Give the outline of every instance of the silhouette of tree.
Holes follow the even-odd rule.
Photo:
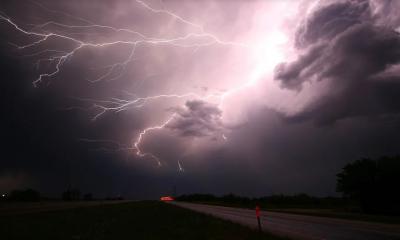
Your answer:
[[[382,157],[375,160],[366,158],[358,160],[352,163],[347,164],[339,174],[337,174],[337,191],[342,193],[344,197],[350,198],[359,201],[362,210],[368,213],[380,213],[394,215],[400,214],[400,193],[399,189],[400,179],[400,156],[394,157]]]

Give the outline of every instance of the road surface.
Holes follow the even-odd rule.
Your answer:
[[[293,239],[332,240],[400,240],[400,225],[396,224],[389,224],[373,223],[358,221],[330,218],[291,214],[265,211],[261,211],[261,217],[262,229],[277,235],[289,237]],[[257,222],[254,210],[208,205],[179,202],[173,202],[172,204],[199,212],[205,213],[220,218],[245,225],[253,228],[257,228]]]

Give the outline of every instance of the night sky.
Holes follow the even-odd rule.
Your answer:
[[[320,196],[335,195],[336,175],[344,165],[360,158],[400,154],[400,1],[380,0],[319,1],[215,0],[200,1],[156,0],[137,1],[133,0],[21,1],[3,0],[0,4],[1,148],[0,163],[0,191],[31,187],[48,196],[59,197],[68,187],[79,188],[83,193],[92,192],[95,197],[122,196],[139,199],[154,198],[171,193],[175,185],[179,194],[190,193],[236,194],[250,196],[304,193]]]

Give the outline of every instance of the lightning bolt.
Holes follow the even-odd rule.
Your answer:
[[[172,121],[176,115],[174,112],[164,123],[161,124],[161,125],[149,127],[143,130],[139,134],[136,140],[137,141],[134,141],[133,145],[136,150],[136,155],[140,157],[144,157],[148,156],[156,160],[158,164],[158,166],[161,166],[162,165],[159,157],[158,157],[151,153],[146,153],[141,151],[140,146],[141,142],[146,134],[149,132],[162,129]]]
[[[30,43],[23,45],[12,44],[20,50],[30,50],[40,46],[51,39],[62,40],[72,43],[73,47],[68,50],[50,49],[26,55],[28,57],[39,57],[43,55],[50,54],[48,58],[40,58],[36,63],[38,70],[42,62],[47,62],[54,63],[54,70],[40,73],[36,80],[32,82],[34,87],[38,87],[45,79],[50,79],[60,73],[64,64],[70,59],[79,51],[85,48],[105,48],[117,45],[128,46],[130,50],[126,58],[122,61],[103,67],[107,71],[97,78],[88,80],[93,83],[106,80],[110,81],[118,79],[123,75],[128,64],[134,60],[135,53],[138,47],[145,45],[155,46],[160,45],[173,46],[183,48],[193,48],[198,49],[216,44],[231,47],[252,48],[254,47],[241,43],[221,40],[215,35],[206,31],[202,26],[184,18],[170,11],[162,9],[155,9],[145,2],[140,0],[136,0],[136,3],[144,9],[155,14],[164,14],[169,16],[177,21],[194,29],[194,31],[182,36],[171,38],[155,38],[127,28],[116,28],[112,26],[95,24],[88,20],[65,13],[63,15],[74,19],[80,21],[83,25],[68,25],[54,21],[50,21],[40,24],[35,25],[31,24],[32,28],[28,30],[18,24],[10,18],[0,13],[0,20],[8,24],[17,31],[33,39]],[[78,100],[92,103],[94,108],[99,110],[92,119],[94,121],[109,111],[116,112],[124,111],[130,108],[138,108],[143,107],[146,103],[162,99],[177,98],[195,98],[205,100],[216,98],[220,107],[227,96],[241,90],[250,84],[246,83],[243,85],[229,90],[223,93],[210,94],[205,96],[192,92],[181,94],[163,94],[151,96],[135,98],[132,100],[126,99],[114,98],[107,100],[100,100],[80,98],[75,98]],[[162,166],[160,158],[152,153],[144,152],[140,147],[143,140],[148,133],[160,130],[166,127],[176,116],[175,112],[164,121],[158,125],[149,127],[142,130],[134,140],[131,147],[127,147],[115,142],[111,142],[107,140],[96,140],[82,139],[82,141],[89,142],[107,142],[116,144],[118,150],[133,150],[138,157],[148,157],[156,160],[158,165]],[[115,33],[125,33],[131,35],[134,40],[120,40],[107,42],[86,41],[74,36],[74,31],[79,30],[75,35],[79,35],[79,31],[88,29],[111,31]],[[61,13],[60,12],[52,10],[40,4],[34,3],[44,10],[55,13]],[[62,29],[56,32],[47,30],[46,29],[53,26]],[[178,167],[179,171],[184,171],[179,160]],[[222,137],[225,141],[227,138],[223,133]],[[79,107],[71,107],[71,109],[75,108],[80,109]]]
[[[207,100],[211,98],[219,98],[223,97],[223,94],[209,94],[205,96],[201,96],[201,95],[193,92],[189,92],[181,95],[175,94],[164,94],[152,96],[136,98],[132,100],[118,99],[120,98],[113,98],[109,100],[100,100],[84,98],[74,97],[74,99],[79,100],[85,102],[91,102],[94,108],[97,108],[101,110],[92,118],[93,122],[106,113],[110,111],[119,112],[124,111],[130,108],[140,108],[144,106],[147,102],[156,100],[174,98],[180,99],[185,98],[195,98],[203,100]]]
[[[178,159],[178,171],[181,172],[185,172],[185,171],[180,161]]]

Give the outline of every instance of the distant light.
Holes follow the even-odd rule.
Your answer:
[[[159,199],[162,201],[174,201],[174,198],[170,196],[164,196]]]
[[[2,194],[3,199],[5,196],[6,198],[6,194]]]

